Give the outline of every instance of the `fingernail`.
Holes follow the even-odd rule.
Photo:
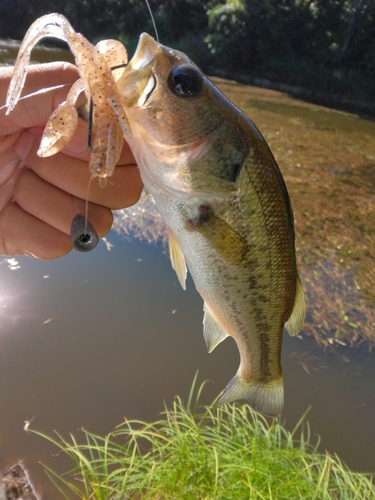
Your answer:
[[[15,152],[17,153],[21,160],[26,160],[27,157],[31,148],[38,136],[40,139],[41,131],[34,129],[28,129],[21,133],[18,139],[14,145]]]

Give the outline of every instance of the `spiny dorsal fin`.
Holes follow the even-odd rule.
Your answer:
[[[285,324],[285,326],[291,336],[294,336],[298,334],[304,325],[306,312],[306,304],[304,291],[299,277],[297,274],[297,278],[296,295],[293,310],[289,318]]]
[[[177,275],[179,281],[181,285],[184,290],[186,289],[186,285],[187,269],[184,256],[180,246],[173,233],[169,227],[167,229],[168,236],[169,250],[172,268],[174,269]]]
[[[209,354],[211,353],[219,343],[221,343],[228,335],[213,317],[211,312],[206,303],[204,303],[203,334]]]

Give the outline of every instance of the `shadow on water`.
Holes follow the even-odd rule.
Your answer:
[[[50,444],[23,431],[24,421],[33,419],[33,426],[50,435],[54,428],[63,434],[83,428],[104,435],[125,417],[152,420],[163,410],[163,400],[170,404],[176,394],[187,396],[195,371],[199,368],[199,378],[210,380],[202,396],[202,403],[209,405],[237,370],[239,358],[235,343],[229,338],[208,356],[202,336],[202,302],[189,278],[186,293],[181,289],[163,245],[163,223],[147,201],[142,205],[117,213],[114,228],[108,238],[109,246],[102,243],[90,254],[73,253],[55,262],[41,262],[26,258],[4,259],[0,267],[0,397],[3,405],[0,414],[0,467],[4,469],[21,458],[45,498],[59,498],[42,471],[39,461],[63,472],[71,465]],[[285,336],[283,353],[286,399],[282,419],[291,430],[308,406],[313,405],[308,417],[313,431],[322,437],[322,449],[337,453],[354,470],[375,471],[375,370],[373,350],[375,343],[375,177],[375,126],[373,122],[294,100],[281,93],[218,81],[220,88],[252,118],[267,140],[277,159],[289,189],[294,211],[300,272],[308,298],[308,315],[305,327],[298,339]]]

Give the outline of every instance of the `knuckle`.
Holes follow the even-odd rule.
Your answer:
[[[30,169],[24,169],[21,173],[17,178],[14,185],[14,191],[13,195],[16,200],[24,193],[28,191],[28,188],[30,188],[30,183],[35,175]]]

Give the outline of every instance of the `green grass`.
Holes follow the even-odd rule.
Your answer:
[[[371,478],[359,473],[353,473],[335,456],[317,453],[318,443],[311,445],[309,427],[302,417],[293,432],[289,432],[275,419],[271,423],[247,406],[228,405],[218,409],[196,407],[204,383],[200,388],[194,403],[193,394],[195,379],[186,406],[178,396],[171,409],[164,412],[159,421],[148,423],[132,420],[126,421],[109,434],[103,437],[84,431],[81,443],[72,434],[68,440],[57,434],[57,438],[48,437],[35,430],[31,431],[51,441],[72,459],[75,465],[73,470],[61,477],[46,467],[47,473],[66,498],[72,498],[72,492],[79,498],[96,500],[155,499],[257,499],[262,500],[301,499],[308,500],[351,499],[366,500],[375,499],[375,487]]]

